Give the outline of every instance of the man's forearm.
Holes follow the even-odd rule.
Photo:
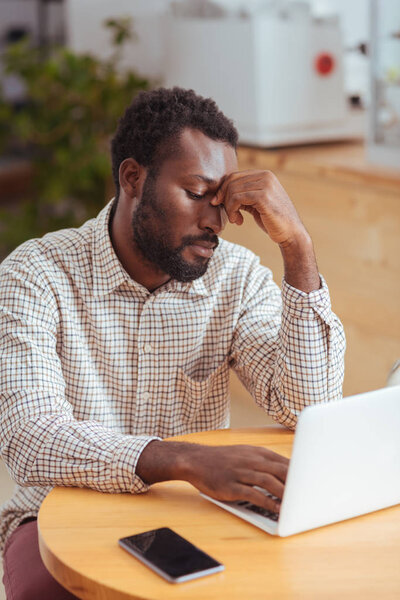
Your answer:
[[[314,290],[319,289],[321,284],[313,246],[311,238],[305,230],[304,234],[299,235],[295,240],[288,245],[280,245],[280,248],[284,263],[284,274],[286,282],[297,289],[301,290],[308,293]]]
[[[262,487],[278,498],[282,498],[289,460],[265,448],[244,445],[224,446],[213,446],[181,442],[155,441],[149,443],[142,452],[136,467],[136,474],[147,484],[170,480],[184,480],[189,482],[200,491],[221,500],[232,501],[241,499],[250,501],[278,513],[281,502],[267,497],[252,486],[256,485]]]

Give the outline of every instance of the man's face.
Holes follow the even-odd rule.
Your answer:
[[[227,143],[210,139],[198,130],[185,129],[180,136],[180,151],[177,157],[164,160],[156,176],[150,171],[147,175],[139,203],[133,215],[132,226],[134,243],[144,257],[151,265],[174,279],[181,281],[191,281],[203,275],[206,270],[214,249],[218,244],[218,235],[224,227],[224,217],[223,210],[210,204],[222,182],[224,176],[237,169],[236,152]]]

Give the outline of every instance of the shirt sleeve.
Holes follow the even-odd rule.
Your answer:
[[[57,353],[57,333],[59,325],[57,315],[57,301],[45,277],[36,264],[30,265],[8,259],[0,268],[0,447],[1,455],[14,479],[20,486],[68,486],[87,487],[104,492],[130,492],[135,493],[147,491],[148,487],[134,472],[140,455],[147,444],[159,437],[126,435],[103,426],[99,421],[75,419],[73,405],[66,397],[62,366]],[[73,401],[79,406],[79,398]]]
[[[328,288],[322,276],[320,288],[309,293],[298,290],[283,280],[281,289],[273,282],[271,271],[254,261],[245,288],[241,313],[234,333],[231,354],[231,365],[258,405],[262,407],[278,422],[292,429],[296,426],[298,415],[305,406],[331,401],[341,398],[344,370],[345,337],[343,327],[337,316],[332,312]]]

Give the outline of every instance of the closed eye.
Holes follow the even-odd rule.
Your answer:
[[[189,191],[190,190],[185,190],[186,194],[191,198],[195,200],[199,200],[204,198],[205,197],[205,193],[204,195],[199,195]]]

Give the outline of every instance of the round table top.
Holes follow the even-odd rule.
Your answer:
[[[202,498],[197,490],[186,482],[172,481],[152,485],[148,493],[139,495],[102,493],[87,489],[71,488],[55,488],[44,500],[38,517],[40,550],[46,566],[56,579],[80,599],[169,599],[202,600],[220,598],[232,600],[330,598],[400,598],[400,508],[395,507],[286,538],[275,537],[225,511]],[[118,546],[118,538],[165,526],[171,528],[225,565],[223,572],[180,584],[170,584]],[[173,438],[177,441],[189,441],[213,445],[248,444],[264,446],[289,457],[294,434],[281,428],[267,427],[258,429],[224,430],[199,433]]]

